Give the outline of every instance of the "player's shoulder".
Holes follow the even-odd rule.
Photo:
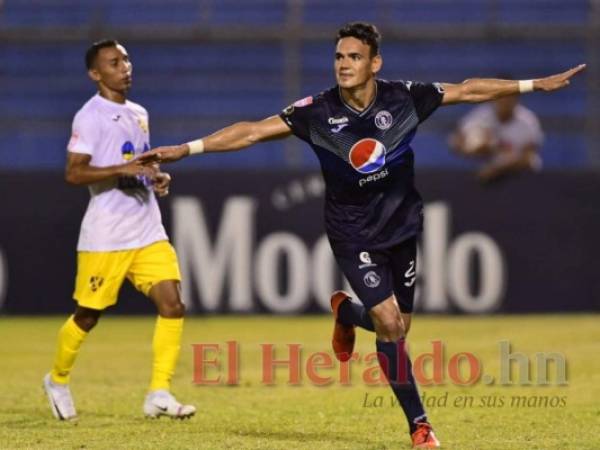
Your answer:
[[[414,83],[418,83],[418,82],[407,80],[398,79],[392,80],[382,79],[378,79],[377,81],[379,89],[383,89],[395,91],[405,92],[409,92]]]
[[[539,123],[539,120],[534,112],[523,105],[519,104],[515,107],[515,111],[514,113],[517,120],[531,124],[535,124]]]
[[[395,88],[399,89],[408,90],[412,82],[413,81],[406,81],[408,80],[398,79],[391,80],[379,78],[377,80],[378,87],[389,88]]]
[[[378,80],[382,86],[387,86],[391,89],[394,89],[411,93],[417,93],[425,91],[436,91],[443,95],[444,90],[442,84],[443,83],[417,80],[403,80],[394,80],[390,81],[386,80]]]
[[[99,115],[102,108],[102,104],[98,100],[98,95],[94,95],[84,103],[80,109],[75,113],[74,118],[74,122],[88,121],[89,120],[91,121],[96,120],[97,116]]]
[[[141,104],[134,102],[130,100],[126,100],[126,104],[128,108],[138,114],[142,114],[143,115],[148,116],[148,111]]]
[[[414,81],[399,79],[392,80],[382,79],[377,79],[377,85],[379,92],[383,94],[383,97],[396,99],[395,101],[407,100],[411,98],[413,86],[420,84]]]
[[[310,114],[314,113],[320,110],[328,101],[327,95],[327,91],[323,91],[315,95],[312,95],[301,98],[297,100],[291,104],[283,110],[283,116],[290,116],[295,113],[299,113]]]
[[[313,95],[305,97],[295,102],[293,105],[297,107],[307,107],[313,109],[318,108],[326,103],[330,102],[333,97],[334,93],[337,92],[336,88],[331,88]]]

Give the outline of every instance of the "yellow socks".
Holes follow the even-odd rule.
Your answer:
[[[58,335],[57,346],[53,368],[51,372],[51,380],[56,383],[65,384],[69,383],[70,374],[81,345],[88,333],[82,330],[75,322],[73,316],[70,316],[59,331]]]
[[[151,382],[150,387],[150,391],[161,389],[169,390],[171,378],[175,368],[179,354],[183,327],[184,318],[165,318],[158,316],[156,323],[153,341],[153,352],[154,356]]]
[[[150,390],[164,389],[169,390],[171,380],[179,355],[184,318],[165,318],[158,316],[156,323],[153,341],[153,364]],[[79,328],[71,315],[58,332],[57,347],[51,377],[53,382],[61,384],[69,383],[70,374],[81,345],[88,333]]]

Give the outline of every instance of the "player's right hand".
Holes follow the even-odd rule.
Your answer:
[[[154,169],[145,165],[140,162],[139,158],[137,158],[132,160],[117,167],[118,171],[118,176],[123,177],[135,177],[141,175],[150,175],[154,170]]]
[[[185,144],[182,145],[158,147],[139,156],[138,161],[145,165],[156,163],[168,163],[177,161],[189,155],[189,147]]]

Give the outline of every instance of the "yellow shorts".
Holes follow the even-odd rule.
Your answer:
[[[116,303],[119,291],[126,277],[139,291],[147,296],[153,285],[166,280],[181,280],[180,273],[176,254],[171,244],[167,241],[160,241],[144,247],[130,250],[105,252],[90,252],[86,251],[78,252],[78,267],[75,286],[74,298],[80,306],[100,310],[104,309]]]

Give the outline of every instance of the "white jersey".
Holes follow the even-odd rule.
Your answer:
[[[521,105],[516,105],[513,116],[508,122],[500,122],[494,110],[494,105],[486,104],[475,108],[462,119],[460,126],[462,132],[466,134],[478,129],[488,130],[494,138],[495,144],[505,151],[513,153],[522,153],[527,146],[532,144],[538,147],[543,143],[543,133],[539,121],[533,112]]]
[[[109,251],[124,250],[143,247],[155,242],[167,239],[156,198],[153,192],[151,181],[144,177],[112,179],[88,185],[91,198],[82,221],[77,251]],[[91,156],[90,166],[101,167],[123,164],[150,147],[149,143],[148,112],[141,106],[129,101],[124,104],[115,103],[96,94],[76,114],[73,122],[71,139],[68,144],[68,152],[87,154]]]

